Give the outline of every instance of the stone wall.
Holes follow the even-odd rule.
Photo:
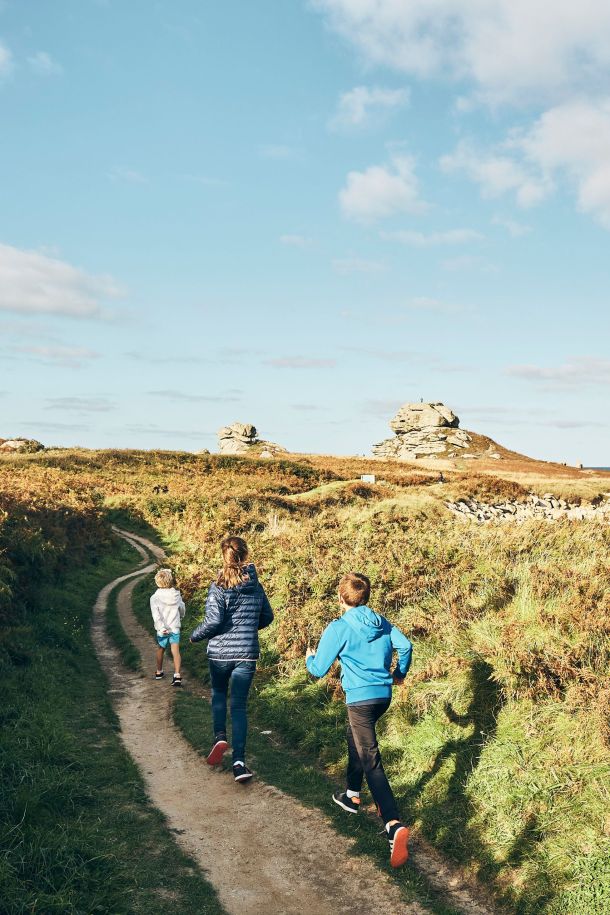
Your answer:
[[[460,499],[454,502],[450,501],[444,502],[448,509],[460,520],[479,523],[494,522],[510,522],[521,523],[532,520],[556,521],[566,519],[574,521],[591,520],[610,522],[610,498],[586,503],[578,503],[556,498],[551,494],[546,494],[541,498],[531,493],[524,501],[505,501],[494,504],[483,503],[472,499]]]

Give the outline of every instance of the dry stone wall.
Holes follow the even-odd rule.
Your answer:
[[[587,503],[572,503],[566,500],[556,498],[551,494],[546,494],[541,498],[531,493],[525,501],[505,501],[495,504],[490,504],[471,499],[462,498],[454,502],[450,501],[444,503],[456,517],[463,521],[479,523],[497,522],[504,523],[521,523],[532,520],[557,521],[563,519],[574,521],[584,521],[589,520],[610,522],[610,498]]]

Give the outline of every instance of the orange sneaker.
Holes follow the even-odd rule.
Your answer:
[[[392,867],[399,867],[405,864],[408,859],[408,851],[409,829],[401,823],[396,823],[388,830],[388,839],[390,847],[390,863]]]
[[[206,759],[207,763],[212,766],[220,765],[224,755],[228,748],[228,742],[224,738],[216,740]]]

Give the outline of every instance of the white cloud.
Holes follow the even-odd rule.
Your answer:
[[[425,233],[408,230],[401,230],[390,232],[381,232],[381,237],[387,240],[394,240],[406,245],[417,247],[428,247],[440,245],[459,245],[474,241],[479,241],[485,238],[482,234],[474,230],[463,228],[437,232]]]
[[[503,228],[508,232],[510,236],[515,238],[524,236],[528,234],[532,231],[532,227],[509,218],[498,216],[494,216],[492,220],[492,224]]]
[[[105,398],[100,397],[66,396],[66,397],[47,398],[45,409],[50,410],[56,410],[69,412],[90,413],[110,412],[117,406],[112,402]]]
[[[13,69],[13,56],[9,48],[5,44],[0,41],[0,78],[10,75]]]
[[[78,268],[56,258],[47,256],[36,251],[23,250],[9,245],[0,244],[0,311],[9,311],[21,313],[66,315],[78,317],[93,317],[101,315],[103,299],[120,297],[122,291],[111,277],[103,276],[93,276]]]
[[[27,61],[33,71],[40,76],[50,76],[62,74],[63,70],[60,64],[56,61],[46,52],[42,51],[38,51],[33,55],[28,57]]]
[[[389,166],[371,166],[362,172],[352,171],[348,173],[345,187],[340,191],[339,200],[343,212],[348,218],[365,223],[388,217],[401,212],[419,213],[425,209],[426,205],[419,197],[419,186],[415,171],[415,163],[412,157],[400,154],[393,155]]]
[[[280,236],[279,240],[281,244],[291,247],[304,248],[310,247],[314,241],[311,238],[297,234],[285,234]]]
[[[122,166],[116,166],[109,172],[108,177],[113,181],[120,181],[135,184],[148,184],[148,178],[143,174],[137,170]]]
[[[398,71],[420,77],[441,77],[473,87],[475,94],[491,103],[556,99],[559,93],[598,87],[610,73],[610,4],[605,0],[553,0],[459,0],[320,0],[311,0],[313,6],[325,14],[330,26],[359,49],[367,62],[390,67]]]
[[[295,356],[284,357],[265,360],[264,364],[280,369],[307,369],[330,368],[336,366],[336,360],[332,359]]]
[[[11,347],[12,352],[18,353],[44,363],[73,368],[80,368],[84,360],[98,359],[99,354],[85,347],[60,345],[26,345]]]
[[[462,255],[453,258],[445,259],[442,263],[443,269],[451,271],[468,270],[474,270],[485,273],[497,272],[497,266],[485,258],[475,255]]]
[[[263,158],[278,161],[282,161],[295,160],[301,158],[302,152],[298,149],[292,146],[284,144],[266,144],[259,147],[259,155]]]
[[[552,183],[547,175],[534,172],[524,164],[519,163],[510,155],[503,152],[478,152],[469,142],[461,141],[453,153],[443,156],[439,163],[444,172],[464,171],[469,178],[480,186],[483,197],[496,198],[507,192],[511,191],[516,194],[517,203],[523,208],[539,204],[552,191]]]
[[[147,392],[151,396],[158,397],[177,402],[210,403],[216,403],[235,402],[240,400],[243,392],[237,389],[232,389],[221,395],[205,395],[193,394],[189,392],[183,392],[172,389],[158,390]]]
[[[357,86],[351,90],[342,94],[339,99],[337,110],[329,125],[333,129],[338,130],[362,127],[374,120],[376,115],[404,106],[409,102],[410,94],[407,88],[391,89],[376,87]]]
[[[344,275],[355,273],[375,273],[383,271],[386,266],[382,263],[377,261],[358,258],[344,258],[342,259],[334,259],[332,262],[333,269],[338,273]]]
[[[589,385],[605,385],[610,384],[610,360],[596,357],[585,356],[575,358],[559,366],[544,367],[530,364],[511,366],[506,369],[506,374],[526,380],[543,384],[549,387],[565,387]]]
[[[575,186],[579,208],[584,212],[594,215],[605,227],[610,229],[610,98],[595,101],[584,100],[567,102],[546,111],[526,134],[514,140],[516,148],[522,152],[525,158],[547,173],[564,172]]]

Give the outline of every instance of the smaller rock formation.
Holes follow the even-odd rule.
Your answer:
[[[276,453],[286,453],[286,449],[277,444],[259,439],[257,435],[257,429],[253,424],[236,422],[229,426],[222,427],[218,432],[220,454],[245,454],[249,453],[258,454],[265,457],[271,457]]]
[[[395,438],[387,439],[373,447],[373,454],[379,457],[411,460],[421,456],[432,456],[446,452],[450,448],[468,449],[471,439],[466,431],[459,429],[459,419],[453,411],[440,402],[420,403],[404,403],[389,425],[395,433]]]
[[[35,440],[15,439],[7,439],[9,440],[0,439],[0,452],[5,453],[35,453],[39,451],[44,450],[44,446],[39,442]]]

